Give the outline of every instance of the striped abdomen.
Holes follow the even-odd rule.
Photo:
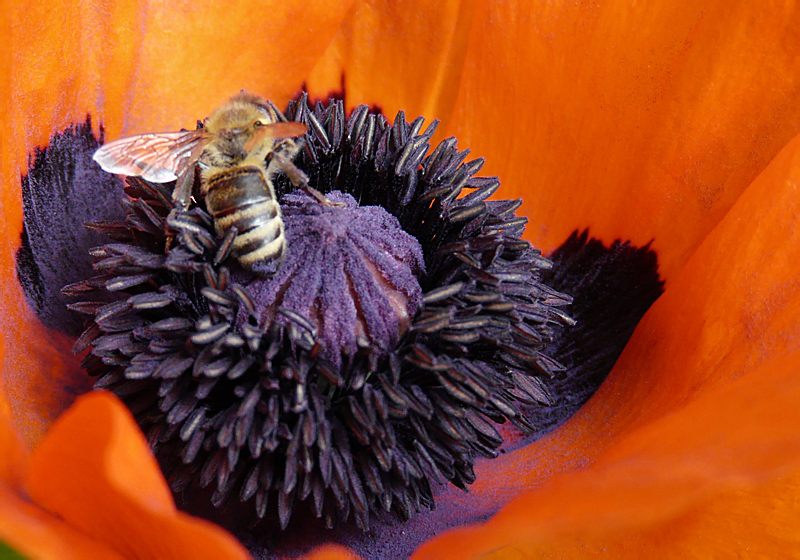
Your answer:
[[[263,169],[256,166],[243,166],[223,170],[208,178],[203,190],[206,190],[206,205],[214,220],[216,230],[219,237],[224,237],[232,225],[237,227],[238,233],[233,245],[233,253],[244,267],[251,268],[256,262],[277,260],[283,256],[285,246],[284,227],[280,207],[275,198],[274,190]]]

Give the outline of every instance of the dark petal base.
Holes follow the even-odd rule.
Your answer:
[[[84,317],[67,309],[68,299],[59,292],[64,285],[89,277],[93,274],[89,249],[106,241],[107,237],[85,228],[83,224],[88,220],[109,219],[120,220],[125,216],[121,204],[123,183],[119,178],[103,172],[92,160],[92,155],[102,142],[93,136],[90,117],[84,124],[77,124],[52,137],[48,147],[36,150],[29,160],[28,174],[22,177],[23,221],[22,243],[17,255],[17,275],[29,302],[44,325],[74,336],[78,336],[84,327]]]
[[[548,354],[561,363],[571,374],[567,381],[563,378],[544,381],[554,398],[550,407],[533,409],[528,412],[539,430],[530,436],[539,437],[561,425],[589,399],[609,373],[643,315],[663,292],[664,282],[659,278],[657,254],[649,246],[637,247],[626,241],[616,240],[609,247],[597,239],[591,238],[587,229],[580,233],[576,230],[550,257],[555,266],[543,275],[543,281],[555,289],[566,291],[574,297],[569,314],[577,321],[574,328],[557,332],[547,350]]]

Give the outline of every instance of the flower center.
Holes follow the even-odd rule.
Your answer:
[[[188,210],[173,207],[168,186],[129,177],[126,221],[94,225],[116,241],[91,251],[97,276],[68,287],[64,293],[91,299],[71,306],[94,317],[76,344],[76,351],[91,348],[83,366],[99,379],[95,386],[112,390],[131,407],[180,501],[204,497],[223,512],[235,511],[225,525],[286,528],[297,511],[309,513],[329,526],[351,519],[365,531],[372,517],[391,511],[407,518],[434,505],[434,483],[445,481],[465,490],[475,479],[473,465],[477,457],[495,457],[504,440],[494,425],[510,421],[523,430],[536,430],[525,411],[550,401],[542,379],[562,375],[563,368],[544,353],[555,331],[572,322],[561,309],[571,300],[540,282],[550,263],[521,238],[526,219],[514,215],[520,201],[488,201],[499,185],[498,179],[474,177],[483,160],[468,160],[452,138],[430,150],[435,124],[422,131],[422,118],[408,123],[400,113],[393,123],[361,106],[348,118],[340,102],[310,108],[304,98],[290,106],[286,118],[304,123],[309,131],[294,162],[309,176],[309,184],[338,205],[327,206],[293,188],[286,176],[275,174],[274,186],[283,216],[287,249],[283,260],[254,265],[255,275],[228,257],[234,236],[229,231],[222,240],[202,202]]]

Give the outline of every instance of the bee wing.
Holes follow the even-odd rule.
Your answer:
[[[184,131],[184,132],[144,134],[120,139],[104,145],[95,152],[93,158],[105,172],[140,176],[146,180],[158,183],[165,183],[175,180],[190,165],[197,159],[204,137],[201,131]]]

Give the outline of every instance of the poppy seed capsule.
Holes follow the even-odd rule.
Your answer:
[[[272,276],[245,271],[231,255],[235,230],[219,235],[202,199],[188,209],[173,208],[168,187],[130,178],[126,187],[128,212],[124,222],[95,226],[116,240],[92,252],[98,276],[65,289],[82,298],[101,291],[95,303],[76,304],[94,318],[75,346],[76,351],[91,348],[83,364],[99,386],[113,391],[129,405],[146,435],[177,497],[183,507],[205,500],[221,510],[215,520],[235,529],[256,524],[255,532],[286,528],[292,519],[311,514],[330,526],[351,519],[364,530],[373,516],[392,511],[405,519],[434,505],[433,483],[445,481],[465,490],[476,478],[472,467],[477,457],[495,457],[503,440],[495,426],[508,420],[524,430],[535,430],[524,412],[549,401],[542,379],[564,374],[560,365],[543,352],[555,331],[572,322],[562,309],[571,299],[541,284],[540,276],[552,264],[521,238],[526,219],[515,216],[520,201],[488,200],[500,185],[496,178],[475,177],[483,160],[470,160],[451,138],[430,150],[435,123],[424,130],[422,118],[408,123],[401,112],[392,124],[362,105],[347,118],[341,101],[310,108],[304,97],[289,107],[286,118],[304,123],[309,131],[294,163],[309,176],[310,185],[340,205],[327,207],[293,188],[288,179],[277,174],[274,184],[284,217],[287,246],[284,261],[263,264]]]
[[[282,201],[289,253],[272,277],[253,277],[245,285],[259,305],[256,314],[260,325],[272,324],[275,320],[289,323],[286,310],[307,319],[321,346],[322,356],[338,368],[343,357],[353,356],[359,348],[368,345],[387,352],[396,345],[422,302],[422,292],[417,278],[425,273],[422,249],[416,239],[402,230],[396,218],[379,206],[359,207],[352,196],[336,192],[330,193],[328,199],[342,206],[323,206],[310,196],[300,192],[284,196]]]

